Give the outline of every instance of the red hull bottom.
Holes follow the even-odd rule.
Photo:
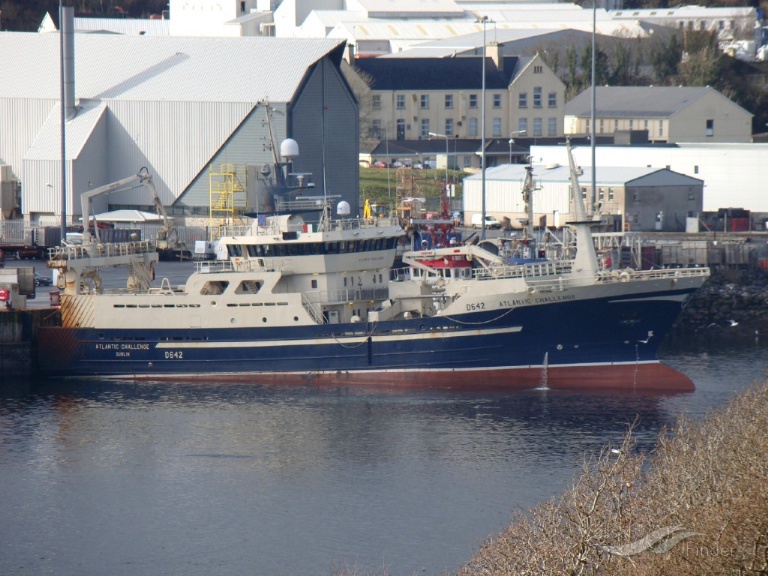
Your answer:
[[[544,388],[557,390],[608,391],[670,393],[692,392],[696,389],[690,378],[678,371],[659,362],[635,364],[576,366],[456,370],[398,370],[320,372],[314,373],[275,373],[247,374],[237,373],[169,375],[165,374],[121,376],[115,378],[158,381],[196,381],[214,383],[237,382],[258,384],[291,385],[346,386],[391,389],[444,389],[474,391],[496,391]]]

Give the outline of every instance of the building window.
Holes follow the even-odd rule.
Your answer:
[[[422,118],[421,123],[420,137],[425,138],[429,137],[430,128],[429,125],[429,120],[427,119],[423,119]]]
[[[694,174],[698,174],[699,172],[699,167],[700,166],[696,165],[694,167]]]
[[[452,136],[454,131],[454,120],[449,118],[445,120],[445,135],[448,136]]]
[[[714,121],[713,119],[709,119],[707,120],[706,121],[706,136],[709,137],[714,136]]]
[[[533,125],[534,123],[534,132],[533,136],[535,137],[539,137],[543,136],[542,127],[542,119],[540,118],[534,118]]]
[[[551,117],[549,118],[548,119],[548,133],[547,135],[551,137],[553,136],[557,136],[557,118],[555,117]]]
[[[380,138],[382,134],[381,124],[381,120],[379,119],[376,119],[372,120],[372,132],[371,136],[376,138]]]
[[[534,74],[541,74],[543,71],[543,66],[539,65],[535,65],[533,70]]]
[[[469,108],[477,108],[478,104],[478,99],[477,94],[470,94],[469,97]]]
[[[664,129],[663,121],[659,121],[658,132],[659,137],[663,137],[664,131],[663,127]]]
[[[525,92],[521,92],[518,97],[518,107],[521,108],[527,108],[527,93]]]
[[[312,279],[311,282],[311,288],[316,289],[318,286],[318,282],[316,279]]]
[[[614,201],[615,199],[615,193],[613,188],[609,188],[608,191],[608,200],[610,201]]]
[[[629,119],[629,130],[633,130],[634,124],[634,123],[633,119]]]
[[[551,108],[557,108],[557,93],[555,92],[549,92],[548,95],[548,107]]]
[[[467,155],[463,155],[465,156],[462,156],[462,164],[464,168],[467,168],[471,167],[471,163],[472,157]]]
[[[605,193],[604,188],[600,187],[599,189],[598,187],[598,199],[599,201],[603,201],[605,198],[604,199]]]
[[[400,110],[404,110],[405,108],[405,95],[397,95],[396,98],[396,108]]]
[[[518,121],[518,132],[522,134],[524,132],[527,136],[527,131],[528,125],[527,118],[519,118]]]
[[[533,104],[534,108],[538,108],[542,107],[542,87],[534,87],[533,92]]]
[[[453,95],[449,94],[445,94],[445,108],[448,109],[452,109],[453,107]]]
[[[500,108],[501,106],[501,95],[499,94],[494,94],[493,97],[493,108]]]
[[[492,136],[495,137],[500,137],[502,134],[501,125],[502,127],[502,119],[500,118],[493,118],[492,125]]]
[[[428,109],[429,107],[429,95],[427,94],[422,94],[420,97],[420,108],[423,109]]]
[[[372,97],[372,105],[374,109],[381,109],[381,95],[375,93]]]
[[[468,136],[478,136],[478,119],[476,118],[469,118]]]
[[[599,122],[599,132],[602,133],[604,132],[604,119],[600,119]]]

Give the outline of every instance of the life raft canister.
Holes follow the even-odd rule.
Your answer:
[[[4,288],[0,288],[0,301],[5,302],[7,302],[10,298],[10,292],[9,290]]]

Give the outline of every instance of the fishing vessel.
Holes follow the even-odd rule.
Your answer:
[[[344,201],[335,204],[327,198],[296,195],[276,200],[273,214],[255,216],[249,226],[226,230],[218,240],[219,260],[198,262],[183,286],[155,276],[156,246],[149,240],[111,244],[86,234],[82,245],[52,248],[48,266],[59,270],[60,307],[39,333],[40,367],[45,373],[60,376],[250,382],[255,383],[464,388],[477,389],[566,388],[682,391],[694,389],[689,378],[658,361],[657,350],[688,298],[704,283],[710,273],[706,267],[648,271],[600,269],[590,229],[594,222],[586,218],[576,170],[571,159],[571,198],[575,207],[575,252],[568,257],[526,261],[516,257],[514,241],[504,237],[473,242],[451,242],[423,249],[416,245],[402,255],[402,266],[392,267],[405,230],[395,218],[355,218]],[[126,287],[118,290],[104,289],[99,270],[110,265],[126,269]],[[145,184],[151,184],[151,176],[143,171],[137,176]]]

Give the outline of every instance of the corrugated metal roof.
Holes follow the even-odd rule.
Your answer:
[[[66,150],[68,159],[78,157],[81,150],[91,136],[94,128],[107,110],[107,106],[103,104],[91,104],[83,107],[79,110],[77,116],[66,124]],[[28,150],[25,156],[25,160],[56,160],[61,158],[61,143],[60,106],[57,102],[53,107],[50,114],[35,140]]]
[[[371,86],[372,90],[411,90],[482,89],[482,69],[480,57],[463,57],[452,59],[412,58],[385,58],[357,59],[354,66],[372,79]],[[504,57],[504,70],[498,70],[490,58],[486,58],[486,88],[507,90],[514,77],[518,61],[518,57]]]
[[[453,0],[419,0],[417,3],[412,0],[356,0],[368,13],[372,17],[378,17],[387,18],[406,16],[416,13],[435,17],[460,16],[464,16],[464,10]]]
[[[421,42],[454,38],[475,33],[482,35],[483,27],[470,12],[462,18],[440,19],[412,18],[361,18],[359,12],[355,12],[353,19],[338,10],[322,16],[326,28],[334,26],[328,37],[342,37],[357,40],[379,40],[392,38],[392,28],[396,28],[398,37],[409,40],[411,46]],[[486,25],[487,41],[502,41],[501,36],[504,30],[546,31],[561,30],[592,31],[592,11],[579,8],[568,10],[556,10],[549,12],[549,4],[546,9],[502,10],[489,13],[483,12],[493,22]],[[597,25],[597,34],[627,37],[647,37],[649,26],[636,21],[614,20],[607,16],[604,10],[599,10]],[[319,17],[324,11],[314,11]],[[336,16],[335,24],[332,16]]]
[[[444,38],[419,44],[396,54],[382,56],[382,58],[399,57],[427,57],[440,58],[471,54],[476,54],[482,47],[482,31],[456,37]],[[566,31],[551,29],[541,30],[521,29],[499,29],[494,31],[493,40],[501,44],[503,53],[512,53],[519,54],[519,51],[509,50],[509,45],[517,46],[521,42],[529,42],[540,48],[542,43],[559,39],[564,35],[579,33],[575,31]],[[542,36],[549,36],[544,40]]]
[[[76,98],[127,100],[231,102],[290,101],[309,67],[343,43],[333,39],[230,38],[202,38],[77,34],[75,38]],[[0,81],[0,94],[9,98],[59,98],[59,35],[53,34],[2,32],[0,36],[0,54],[14,54],[14,58],[6,58]],[[208,77],[207,81],[199,81],[201,75]]]
[[[75,27],[75,32],[107,32],[126,35],[144,35],[167,36],[169,33],[169,21],[162,19],[139,19],[117,18],[85,18],[79,17],[74,19]]]
[[[670,175],[681,176],[688,179],[689,177],[658,168],[634,167],[596,167],[596,181],[602,185],[612,184],[617,185],[622,185],[658,172],[663,172]],[[516,181],[525,177],[526,165],[510,164],[486,169],[486,181]],[[533,179],[542,182],[568,182],[570,178],[569,167],[561,165],[550,168],[543,165],[533,165]],[[582,167],[584,173],[580,178],[580,184],[585,187],[591,178],[591,167]],[[483,177],[480,172],[467,178],[469,180],[479,180]]]
[[[675,87],[663,86],[607,87],[599,86],[596,92],[596,108],[600,117],[669,117],[680,111],[708,92],[718,92],[711,87]],[[589,116],[591,112],[591,88],[588,88],[566,103],[565,114],[575,116]]]

